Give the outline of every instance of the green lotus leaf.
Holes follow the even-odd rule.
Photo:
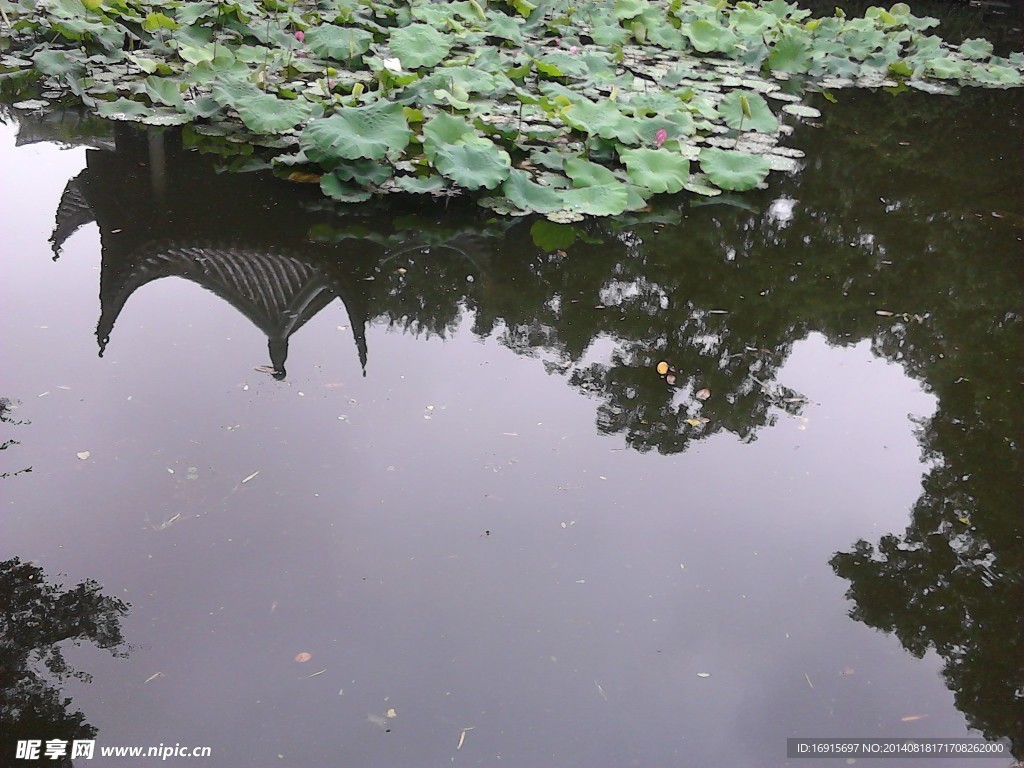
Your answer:
[[[752,130],[763,133],[775,133],[778,129],[778,121],[765,100],[761,95],[752,91],[734,90],[724,97],[717,107],[729,127],[740,130]]]
[[[564,169],[576,188],[582,188],[594,186],[605,186],[620,183],[612,171],[605,167],[579,157],[574,157],[564,161]]]
[[[785,2],[787,0],[771,0],[767,2],[760,3],[760,9],[771,14],[780,20],[788,18],[797,21],[807,17],[811,11],[800,9],[796,3]]]
[[[1014,68],[993,64],[989,64],[987,67],[979,64],[974,66],[971,74],[975,83],[986,86],[997,87],[1003,87],[1018,86],[1024,84],[1024,76]]]
[[[101,116],[111,119],[141,122],[142,118],[152,115],[155,108],[124,98],[119,98],[114,101],[108,102],[100,102],[97,106],[97,110]]]
[[[522,29],[523,25],[521,20],[507,15],[498,13],[489,15],[486,30],[488,36],[500,38],[508,40],[517,45],[522,45],[523,37]]]
[[[690,192],[704,196],[711,197],[717,196],[722,194],[722,190],[712,186],[707,178],[704,174],[695,173],[691,175],[689,179],[684,185],[684,189]]]
[[[648,6],[647,0],[616,0],[614,7],[614,13],[615,17],[621,20],[634,18],[642,13]]]
[[[180,26],[178,22],[162,13],[154,12],[147,15],[142,24],[143,29],[151,32],[161,28],[176,30]]]
[[[591,36],[598,45],[611,47],[612,46],[624,44],[630,37],[629,32],[619,25],[610,23],[596,24],[591,31]]]
[[[343,181],[351,181],[362,187],[373,185],[378,186],[393,176],[393,168],[388,164],[365,159],[343,162],[333,169],[333,174]]]
[[[816,108],[800,104],[787,104],[782,107],[783,112],[799,117],[806,118],[817,118],[821,117],[821,112]]]
[[[732,31],[716,22],[705,19],[699,19],[687,25],[682,25],[681,30],[689,39],[695,50],[702,53],[716,52],[729,53],[734,50],[738,41],[735,35]]]
[[[373,35],[368,31],[355,27],[342,27],[330,24],[324,24],[308,30],[305,34],[305,42],[313,52],[320,56],[341,61],[354,59],[367,51],[373,40]]]
[[[645,118],[640,121],[639,131],[643,143],[655,141],[659,130],[665,130],[667,140],[676,140],[694,134],[696,127],[692,116],[687,110],[679,110],[671,113]]]
[[[512,169],[502,186],[502,192],[509,201],[522,210],[540,213],[548,213],[564,208],[562,196],[558,190],[533,182],[527,172],[517,169]]]
[[[629,208],[629,193],[628,186],[617,180],[613,183],[564,190],[561,194],[564,209],[572,213],[596,216],[612,216],[621,214]]]
[[[32,61],[35,68],[44,74],[61,77],[72,76],[80,76],[84,71],[84,66],[73,53],[56,49],[44,49],[39,51],[32,56]]]
[[[378,102],[364,107],[348,107],[339,109],[331,117],[315,119],[305,127],[300,137],[300,146],[311,160],[331,169],[342,159],[353,160],[363,158],[380,161],[389,152],[396,152],[404,149],[412,135],[405,118],[402,104]]]
[[[635,144],[641,142],[636,121],[621,113],[615,102],[606,99],[599,104],[585,99],[575,103],[564,112],[564,120],[574,128],[607,139],[614,139],[627,144]]]
[[[664,149],[642,149],[622,150],[619,154],[627,169],[627,176],[633,183],[654,193],[678,193],[689,179],[689,162],[686,158]]]
[[[743,35],[760,35],[777,21],[775,16],[757,8],[750,7],[736,10],[731,17],[732,22],[739,33]]]
[[[442,177],[437,175],[433,175],[428,177],[403,176],[395,178],[395,182],[398,187],[404,191],[416,194],[426,194],[439,192],[446,188],[446,180]]]
[[[986,40],[979,38],[965,40],[960,46],[960,53],[969,58],[977,60],[987,58],[993,53],[993,44]]]
[[[434,66],[441,62],[449,53],[453,40],[428,24],[420,23],[414,23],[395,29],[391,32],[390,47],[405,69],[414,69]]]
[[[175,110],[162,107],[153,107],[123,98],[110,102],[98,102],[96,109],[101,116],[113,120],[138,122],[149,125],[160,126],[182,125],[191,121],[191,117],[187,114]]]
[[[714,184],[725,190],[742,191],[752,189],[767,177],[769,170],[769,164],[763,157],[742,152],[712,148],[706,148],[701,151],[699,160],[701,169]]]
[[[928,62],[926,66],[925,73],[930,76],[941,79],[957,79],[966,76],[969,68],[968,63],[961,60],[949,58],[937,58]]]
[[[322,176],[320,182],[320,189],[329,197],[339,202],[352,203],[364,202],[371,197],[370,192],[355,185],[342,180],[332,172]]]
[[[198,64],[202,62],[212,62],[214,58],[214,48],[212,44],[208,47],[195,46],[184,44],[179,44],[177,51],[179,57],[185,61],[194,64]]]
[[[434,159],[439,148],[444,146],[458,143],[465,138],[476,136],[473,127],[462,118],[442,112],[423,125],[423,139],[424,153],[429,159]]]
[[[790,72],[805,72],[811,63],[810,44],[810,36],[802,30],[788,25],[784,30],[783,34],[774,44],[768,56],[768,65],[773,71]]]
[[[315,110],[313,104],[303,99],[287,101],[265,93],[251,83],[240,81],[229,80],[216,83],[211,90],[211,96],[220,103],[235,109],[248,129],[259,134],[280,134],[309,119]]]
[[[180,83],[174,80],[155,76],[149,76],[143,82],[146,94],[154,104],[162,104],[180,109],[184,106]]]
[[[442,145],[437,148],[434,165],[441,174],[468,190],[476,190],[482,188],[492,189],[508,177],[511,166],[511,159],[507,153],[489,140],[477,137],[470,141],[464,141],[458,144]]]

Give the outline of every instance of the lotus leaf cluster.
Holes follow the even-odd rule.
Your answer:
[[[55,99],[75,98],[105,118],[160,126],[190,124],[195,134],[272,150],[281,175],[318,179],[324,194],[346,203],[393,191],[445,196],[472,191],[482,205],[503,214],[539,213],[558,223],[643,209],[652,196],[682,192],[706,195],[757,188],[771,171],[794,171],[802,153],[780,144],[796,120],[820,117],[815,107],[802,103],[807,93],[851,87],[914,87],[931,92],[954,93],[959,86],[1018,87],[1024,84],[1024,53],[995,57],[990,43],[975,38],[954,46],[929,33],[938,21],[915,16],[903,2],[849,19],[841,12],[819,19],[787,0],[751,2],[720,0],[464,0],[440,3],[417,0],[0,0],[0,88],[25,108],[38,108]]]

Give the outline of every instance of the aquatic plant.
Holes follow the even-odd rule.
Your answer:
[[[283,174],[319,174],[322,192],[339,201],[361,201],[374,194],[404,191],[441,196],[479,190],[481,204],[501,214],[539,213],[560,222],[643,209],[653,195],[687,191],[707,196],[761,185],[770,171],[794,171],[801,152],[779,145],[794,119],[813,119],[819,111],[800,102],[806,92],[851,87],[908,87],[953,94],[958,86],[1015,87],[1024,85],[1024,53],[993,57],[991,43],[973,38],[955,47],[928,33],[937,20],[915,17],[904,2],[848,20],[842,11],[821,19],[785,0],[731,3],[726,0],[540,0],[468,0],[439,4],[417,0],[197,0],[0,0],[4,30],[0,45],[0,87],[22,99],[17,106],[36,109],[68,92],[103,117],[152,125],[193,124],[192,131],[230,143],[270,147]]]

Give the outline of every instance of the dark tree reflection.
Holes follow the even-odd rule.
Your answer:
[[[60,759],[15,760],[18,740],[62,740],[66,741],[95,739],[96,730],[62,693],[58,684],[69,678],[89,681],[89,674],[70,668],[61,651],[61,644],[68,642],[76,645],[89,642],[121,658],[127,653],[121,631],[121,620],[128,613],[129,605],[119,599],[102,594],[100,585],[90,579],[68,589],[48,581],[43,569],[14,558],[0,563],[0,683],[3,693],[0,699],[0,733],[3,737],[0,764],[24,766],[41,765],[71,766],[72,762],[66,755]]]

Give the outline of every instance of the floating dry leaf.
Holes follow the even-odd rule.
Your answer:
[[[395,709],[394,708],[390,708],[385,712],[385,717],[390,718],[395,718],[397,717],[397,713]]]
[[[81,460],[85,460],[89,458],[91,454],[89,450],[76,453],[77,457]]]
[[[706,400],[710,398],[711,394],[710,390],[706,388],[698,390],[695,394],[695,397],[699,400]]]
[[[295,656],[294,660],[299,663],[304,663],[309,661],[312,657],[311,653],[305,652],[300,652]]]
[[[662,361],[657,364],[657,371],[660,375],[664,375],[668,373],[669,369],[669,365],[666,361]]]
[[[924,719],[928,717],[927,715],[911,715],[905,716],[900,718],[901,722],[911,722],[920,720]]]
[[[668,374],[666,377],[666,382],[670,385],[674,385],[676,382],[676,376],[673,374]]]
[[[698,674],[697,672],[697,677],[702,678],[708,678],[712,675],[711,674],[706,672],[699,672]]]
[[[879,316],[886,317],[892,317],[896,313],[886,310],[876,310],[875,314]]]

